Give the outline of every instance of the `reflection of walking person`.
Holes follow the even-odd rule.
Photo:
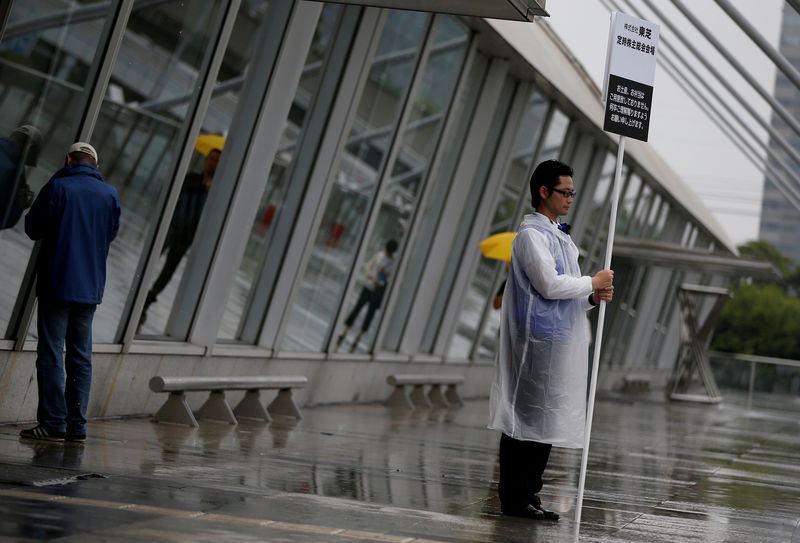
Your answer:
[[[86,409],[90,395],[92,342],[91,329],[96,305],[101,302],[106,279],[106,260],[110,244],[119,229],[120,205],[116,190],[105,182],[97,167],[97,152],[88,143],[75,143],[69,148],[66,166],[57,172],[41,190],[25,219],[25,231],[32,240],[42,240],[37,262],[38,338],[36,367],[38,391],[37,427],[20,432],[21,437],[57,441],[84,441],[86,432]],[[66,359],[61,359],[66,340]]]
[[[205,159],[203,173],[191,172],[186,176],[168,231],[161,254],[166,253],[166,259],[163,267],[146,297],[145,303],[140,320],[140,324],[145,323],[147,310],[152,303],[156,301],[158,294],[166,287],[192,243],[207,197],[221,153],[220,149],[211,149]]]
[[[33,200],[33,193],[27,183],[24,165],[36,167],[42,141],[42,137],[38,129],[31,125],[22,125],[14,130],[7,138],[0,138],[0,230],[14,227],[21,217],[24,209],[30,207]]]
[[[558,519],[559,515],[542,507],[538,494],[542,487],[542,477],[552,446],[582,448],[585,422],[589,335],[585,311],[602,301],[610,302],[613,294],[613,271],[602,270],[593,277],[581,276],[578,264],[578,250],[563,225],[557,224],[558,217],[567,213],[575,195],[571,167],[551,159],[538,165],[530,180],[532,203],[536,212],[526,216],[513,243],[510,267],[502,304],[500,339],[495,378],[490,394],[490,428],[502,431],[499,454],[500,478],[498,491],[503,514],[535,519]]]
[[[384,250],[375,254],[365,266],[365,274],[367,278],[367,284],[363,286],[358,299],[345,321],[345,326],[336,343],[337,350],[342,343],[358,315],[364,306],[367,306],[367,312],[362,324],[360,332],[355,336],[349,352],[355,351],[361,337],[368,329],[377,310],[380,306],[386,287],[387,280],[391,273],[391,268],[393,261],[393,255],[398,246],[398,242],[393,239],[387,242]]]

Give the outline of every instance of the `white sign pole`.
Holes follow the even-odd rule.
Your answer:
[[[626,136],[647,142],[658,45],[659,25],[617,12],[612,12],[602,99],[605,103],[604,130],[619,134],[618,154],[613,189],[611,214],[603,269],[611,269],[611,263],[621,185],[621,173],[623,164]],[[579,535],[589,451],[605,315],[605,301],[600,301],[586,417],[584,444],[582,455],[577,498],[575,528],[575,542]]]
[[[599,363],[602,345],[602,337],[604,325],[606,302],[601,300],[598,310],[599,310],[595,341],[587,412],[585,426],[585,434],[579,481],[575,523],[575,531],[576,541],[580,528],[585,482],[588,460],[588,455],[594,409]],[[604,265],[603,269],[611,269],[611,263],[621,185],[621,173],[624,155],[625,137],[620,135],[619,140],[609,228]]]

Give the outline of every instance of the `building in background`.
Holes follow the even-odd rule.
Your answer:
[[[759,239],[768,242],[778,248],[782,253],[800,263],[800,212],[783,194],[768,174],[764,181],[764,188],[760,222]],[[779,51],[792,66],[800,66],[800,16],[793,7],[786,5],[783,13]],[[800,99],[797,88],[782,72],[777,71],[774,95],[778,102],[795,118],[800,118]],[[773,113],[772,126],[795,150],[800,151],[800,136],[781,119]],[[769,145],[778,158],[770,158],[775,168],[782,169],[779,159],[791,163],[793,159],[771,138]]]
[[[459,13],[460,2],[437,2],[454,12],[436,13],[376,7],[304,1],[222,0],[72,2],[65,0],[15,0],[0,7],[0,134],[31,123],[44,135],[38,162],[26,175],[34,192],[62,165],[65,146],[78,139],[94,143],[105,179],[117,189],[122,205],[122,226],[109,254],[106,293],[94,323],[94,381],[89,417],[152,414],[161,401],[146,386],[153,375],[303,374],[311,384],[297,396],[305,404],[381,400],[389,393],[385,376],[396,371],[463,373],[465,396],[487,396],[500,317],[490,302],[505,274],[505,264],[481,258],[477,242],[494,233],[515,229],[529,208],[528,177],[538,161],[556,157],[575,166],[578,196],[568,218],[587,274],[602,266],[617,140],[603,132],[599,94],[545,24],[480,18],[488,12]],[[651,375],[654,385],[667,381],[680,345],[676,290],[680,284],[725,285],[731,275],[761,273],[763,268],[738,261],[730,241],[698,198],[646,144],[632,140],[627,146],[614,258],[617,297],[607,313],[600,387],[614,389],[631,373]],[[35,419],[35,303],[31,270],[38,251],[18,226],[0,231],[0,423]],[[182,190],[188,175],[201,172],[209,148],[223,149],[187,255],[141,321],[147,294],[160,269],[173,215],[183,212]],[[399,241],[396,266],[377,317],[352,354],[336,352],[336,337],[365,280],[364,263],[391,238]],[[522,4],[517,0],[482,3],[486,10]]]

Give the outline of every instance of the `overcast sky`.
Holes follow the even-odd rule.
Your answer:
[[[656,71],[649,142],[700,197],[728,234],[731,241],[737,245],[758,237],[763,175],[708,118],[692,100],[671,78],[660,63]],[[546,8],[550,14],[547,22],[570,48],[601,89],[605,65],[606,47],[610,25],[609,10],[601,0],[548,0]],[[771,93],[774,87],[775,69],[772,63],[712,0],[683,0],[685,4]],[[767,120],[770,115],[770,108],[680,13],[670,0],[651,0],[654,4],[673,25],[678,28],[760,113]],[[777,48],[784,2],[780,0],[731,0],[737,9]],[[638,16],[629,6],[633,6],[644,19],[660,24],[661,51],[677,63],[676,56],[670,55],[669,46],[677,47],[684,57],[694,60],[697,71],[702,74],[708,73],[688,50],[683,47],[672,29],[649,10],[643,0],[633,0],[629,3],[617,0],[624,13]],[[765,141],[766,133],[751,120],[752,131]],[[735,105],[744,118],[748,117],[745,111]],[[723,88],[718,92],[727,95]]]

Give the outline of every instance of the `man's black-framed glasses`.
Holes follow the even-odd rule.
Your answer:
[[[577,194],[577,192],[573,190],[569,190],[554,188],[552,188],[552,191],[557,192],[568,198],[575,198]]]

